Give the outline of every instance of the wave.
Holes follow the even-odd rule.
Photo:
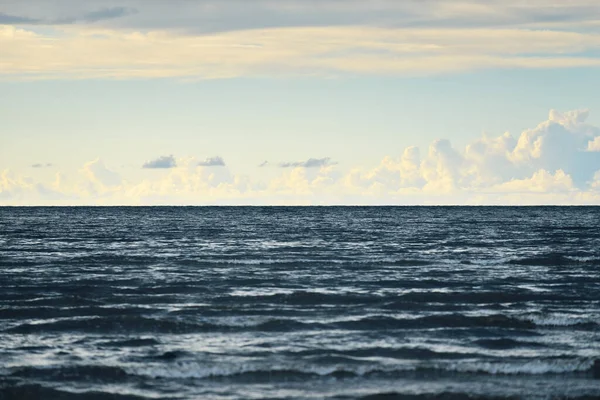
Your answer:
[[[141,333],[148,332],[177,334],[228,331],[262,331],[271,332],[305,330],[339,329],[350,330],[424,329],[429,328],[484,327],[493,327],[527,329],[531,329],[536,326],[531,322],[500,315],[471,317],[458,314],[431,316],[411,319],[404,319],[385,316],[375,316],[358,319],[325,323],[319,322],[307,322],[290,319],[271,319],[257,323],[237,324],[199,323],[134,316],[105,317],[68,319],[39,323],[25,323],[6,329],[5,332],[23,334],[51,332],[81,332],[98,333],[127,332]]]
[[[153,346],[161,344],[158,340],[151,338],[135,338],[133,339],[129,339],[117,341],[111,341],[100,343],[99,342],[98,346],[105,347],[114,347],[118,348],[125,347],[136,347]]]
[[[312,330],[347,330],[368,331],[393,330],[472,328],[494,328],[524,330],[533,330],[553,323],[585,330],[597,328],[597,323],[590,322],[554,319],[542,319],[535,317],[516,317],[499,314],[476,316],[455,313],[434,315],[412,318],[399,318],[383,315],[376,315],[353,319],[334,321],[305,321],[289,318],[276,318],[238,323],[221,323],[217,317],[209,322],[194,322],[178,319],[163,319],[133,315],[86,318],[65,319],[39,323],[24,323],[7,329],[3,332],[22,334],[53,332],[122,333],[162,333],[179,334],[213,332],[240,332],[244,331],[285,332]]]
[[[15,383],[12,385],[2,385],[0,388],[0,399],[49,399],[72,400],[142,400],[150,398],[133,395],[119,394],[94,391],[78,392],[78,393],[46,387],[38,384],[19,384]]]
[[[359,400],[466,400],[518,400],[526,397],[523,396],[491,394],[487,395],[483,394],[476,394],[469,392],[456,392],[447,391],[439,393],[418,393],[420,394],[393,392],[382,392],[365,395],[357,398]],[[594,391],[593,394],[570,395],[567,397],[548,397],[544,396],[539,398],[565,399],[574,400],[597,400],[598,398],[597,394]],[[533,398],[538,398],[537,396]]]
[[[304,380],[321,376],[335,376],[336,372],[336,368],[322,368],[314,367],[305,369],[289,367],[271,368],[263,368],[242,363],[228,366],[223,365],[215,366],[208,366],[202,363],[194,362],[181,362],[171,363],[167,366],[162,364],[129,366],[124,367],[128,374],[135,376],[149,377],[156,379],[233,379],[237,381],[264,381],[283,380],[287,381],[296,380]],[[350,372],[353,377],[357,375]]]
[[[572,256],[556,253],[550,253],[546,254],[543,254],[531,257],[525,257],[513,259],[508,261],[508,264],[528,266],[556,266],[579,265],[593,265],[597,266],[600,265],[600,258],[594,257],[586,257]]]
[[[145,308],[133,307],[83,306],[85,307],[54,307],[45,306],[41,307],[17,307],[0,309],[0,319],[17,319],[21,318],[26,319],[71,317],[90,316],[98,317],[105,316],[140,315],[144,313],[148,313],[149,310]]]
[[[12,377],[40,379],[51,379],[55,381],[62,381],[77,380],[83,378],[87,379],[91,378],[105,382],[121,382],[126,381],[129,377],[126,371],[121,368],[113,366],[87,365],[76,365],[72,366],[48,367],[24,367],[18,368],[11,373]]]
[[[567,315],[558,313],[552,313],[548,314],[533,314],[520,317],[524,320],[530,321],[540,327],[568,327],[584,329],[594,329],[598,327],[598,322],[585,318],[575,317],[571,315]]]
[[[215,303],[236,303],[241,301],[256,303],[270,303],[303,306],[304,305],[341,304],[378,304],[387,309],[403,309],[407,307],[412,307],[411,303],[437,303],[450,305],[469,304],[487,304],[510,303],[534,301],[573,301],[581,298],[572,295],[543,292],[520,292],[498,291],[475,292],[467,290],[463,291],[443,292],[411,292],[400,295],[386,296],[374,294],[366,294],[342,292],[336,293],[328,293],[308,291],[295,291],[291,293],[258,294],[248,295],[229,295],[213,299]]]
[[[296,381],[305,382],[310,379],[329,378],[343,379],[360,377],[385,378],[409,378],[454,377],[458,374],[499,375],[514,375],[529,376],[538,375],[593,374],[594,361],[590,359],[562,359],[528,360],[508,362],[502,361],[448,361],[393,364],[352,363],[320,365],[316,363],[289,362],[278,366],[252,363],[228,363],[210,364],[198,361],[183,361],[172,358],[160,358],[142,363],[124,364],[120,366],[98,365],[85,365],[14,368],[8,379],[20,379],[49,380],[53,382],[66,382],[83,380],[113,384],[120,384],[141,378],[166,379],[202,379],[243,383],[253,383],[283,381],[287,382]]]
[[[54,332],[110,333],[136,333],[140,334],[147,333],[180,334],[215,332],[236,332],[249,331],[284,332],[300,330],[331,329],[332,327],[325,324],[317,323],[303,322],[291,319],[271,319],[257,323],[227,324],[204,322],[196,323],[170,319],[169,320],[135,316],[124,316],[107,318],[102,317],[90,318],[67,319],[49,322],[37,323],[25,323],[6,329],[5,333],[28,334]]]
[[[279,305],[283,304],[290,305],[311,305],[334,304],[364,304],[381,302],[384,298],[378,295],[370,295],[343,293],[329,293],[305,291],[297,291],[290,293],[280,293],[264,295],[238,296],[226,296],[213,299],[217,303],[238,303],[243,300],[246,303],[250,302],[255,303],[274,303]]]
[[[218,326],[211,324],[197,324],[180,321],[154,319],[145,317],[135,316],[125,316],[121,317],[109,317],[70,319],[39,323],[25,323],[5,330],[4,332],[10,333],[25,334],[55,332],[74,332],[97,333],[143,333],[147,332],[158,333],[191,333],[218,330]]]
[[[441,328],[494,327],[500,328],[529,329],[535,329],[534,323],[507,316],[502,314],[498,314],[483,316],[468,316],[461,314],[443,314],[441,315],[434,315],[409,319],[402,319],[385,316],[379,316],[363,318],[358,320],[337,322],[335,325],[341,328],[350,329],[420,329]]]
[[[331,254],[324,254],[323,257],[307,258],[294,257],[286,258],[258,258],[254,259],[234,258],[217,258],[196,259],[192,261],[183,262],[183,265],[203,266],[208,265],[249,265],[253,266],[270,265],[283,265],[287,266],[302,265],[353,265],[363,266],[366,264],[370,265],[393,266],[424,266],[431,265],[432,261],[421,259],[400,258],[388,257],[375,257],[360,259],[353,257],[332,259]]]
[[[499,338],[497,339],[482,339],[474,341],[475,344],[481,347],[494,350],[500,350],[511,349],[521,347],[547,347],[545,344],[536,342],[524,341],[517,340],[508,338]]]
[[[35,286],[36,292],[34,296],[30,293],[26,292],[12,296],[11,294],[7,295],[0,295],[0,300],[9,303],[30,306],[47,307],[51,308],[56,307],[71,307],[75,305],[80,306],[92,306],[105,304],[102,301],[76,295],[47,296],[33,297],[39,293],[50,292],[57,288],[46,288],[38,286]]]
[[[381,347],[368,347],[364,348],[341,350],[326,350],[322,349],[306,350],[295,352],[290,352],[289,355],[302,357],[309,356],[315,357],[314,359],[320,362],[327,358],[334,358],[338,357],[346,362],[349,360],[360,361],[361,358],[388,358],[420,360],[439,359],[456,359],[482,357],[482,355],[477,353],[457,352],[440,352],[421,347],[403,347],[399,348]]]
[[[129,366],[123,367],[128,374],[156,378],[185,379],[193,378],[198,379],[209,379],[243,381],[305,380],[310,378],[329,377],[343,378],[364,377],[379,377],[383,378],[402,377],[431,377],[432,373],[442,376],[453,376],[458,374],[505,375],[556,375],[580,373],[592,374],[594,361],[590,359],[553,359],[541,360],[537,359],[518,362],[485,362],[487,361],[408,363],[388,365],[375,364],[363,364],[325,365],[309,364],[301,365],[297,362],[289,365],[273,366],[252,365],[248,363],[211,365],[192,361],[180,361],[167,364],[150,364]]]
[[[460,292],[413,292],[402,295],[396,300],[383,306],[390,309],[399,309],[405,307],[406,303],[450,303],[457,304],[461,303],[480,304],[486,304],[509,303],[533,301],[566,301],[578,299],[578,297],[562,294],[557,294],[542,292],[521,292],[499,291],[473,292],[474,291],[464,291]]]
[[[375,393],[362,396],[357,399],[362,400],[466,400],[464,399],[473,400],[516,400],[519,398],[512,396],[498,396],[494,395],[490,396],[482,395],[475,395],[471,393],[451,392],[434,393],[412,394],[393,392],[383,392],[381,393]],[[576,400],[578,399],[572,398],[570,400]],[[581,400],[591,400],[582,398]]]
[[[184,351],[178,350],[171,350],[173,351],[168,351],[158,354],[147,357],[150,358],[148,359],[167,361],[173,361],[180,358],[190,354],[190,353]]]
[[[495,375],[530,375],[553,374],[560,374],[582,372],[591,372],[594,365],[594,360],[590,359],[559,359],[543,360],[538,359],[520,363],[516,362],[489,362],[461,363],[453,364],[446,367],[450,371],[474,373],[483,373]]]

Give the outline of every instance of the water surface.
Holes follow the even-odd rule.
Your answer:
[[[141,398],[288,399],[421,398],[592,398],[600,396],[600,380],[594,378],[593,361],[600,358],[600,208],[568,207],[503,208],[499,207],[329,207],[65,208],[0,208],[0,398],[52,398],[61,395],[68,399]]]

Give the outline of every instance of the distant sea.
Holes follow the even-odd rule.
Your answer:
[[[445,399],[589,399],[600,398],[600,207],[188,207],[32,208],[0,207],[0,399]]]

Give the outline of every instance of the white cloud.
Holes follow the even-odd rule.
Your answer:
[[[107,168],[102,160],[98,158],[96,160],[86,163],[83,167],[81,171],[89,180],[89,181],[104,187],[112,187],[121,185],[122,180],[119,174]]]
[[[468,161],[468,173],[472,180],[474,186],[485,186],[490,183],[501,182],[514,177],[517,172],[509,157],[515,147],[517,142],[511,134],[508,132],[498,137],[490,137],[486,135],[468,145],[465,150],[465,157]]]
[[[509,158],[517,168],[529,172],[540,169],[552,170],[563,169],[566,173],[570,174],[578,185],[588,181],[596,170],[600,169],[600,154],[589,153],[589,143],[600,135],[600,129],[589,125],[585,123],[589,113],[586,109],[564,113],[551,110],[547,121],[542,122],[535,128],[524,131],[519,138],[513,151],[509,154]]]
[[[515,179],[492,187],[490,191],[507,192],[512,193],[535,192],[543,193],[566,192],[572,191],[575,189],[572,178],[562,170],[558,170],[553,174],[543,169],[534,173],[532,177],[523,179]]]
[[[420,150],[416,147],[412,146],[404,150],[399,160],[389,156],[384,157],[380,164],[376,167],[367,171],[362,171],[356,168],[352,169],[343,179],[342,183],[346,188],[350,189],[355,193],[380,193],[388,188],[396,188],[400,189],[407,188],[422,188],[426,180],[422,177]]]
[[[587,150],[589,151],[596,152],[600,152],[600,135],[589,142],[588,145]]]
[[[345,170],[329,162],[312,163],[315,168],[307,168],[306,161],[277,171],[277,176],[265,179],[273,170],[258,169],[264,176],[248,176],[234,173],[228,166],[201,166],[196,158],[174,159],[174,166],[140,181],[127,180],[98,159],[85,164],[77,174],[57,173],[52,182],[37,182],[30,178],[5,171],[0,176],[0,204],[519,204],[600,204],[600,152],[592,151],[600,136],[600,129],[586,123],[587,110],[562,113],[551,111],[547,120],[515,137],[508,133],[496,137],[484,136],[472,142],[463,151],[454,147],[449,141],[441,139],[433,142],[424,156],[417,147],[409,147],[383,159],[370,170],[350,166]]]
[[[31,182],[21,177],[16,176],[14,173],[7,169],[2,171],[0,175],[0,199],[6,200],[19,199],[22,195],[25,192],[32,189],[33,186]]]
[[[72,204],[78,198],[71,198],[63,192],[62,188],[58,186],[60,173],[57,173],[57,179],[53,184],[47,185],[35,181],[31,178],[26,176],[19,176],[8,169],[0,172],[0,205],[6,204],[9,205],[23,205],[58,204],[65,202],[64,204]]]
[[[456,150],[448,140],[437,140],[432,143],[426,156],[421,162],[417,148],[407,148],[401,158],[385,157],[380,165],[371,170],[363,171],[356,169],[351,170],[342,182],[355,193],[378,193],[382,195],[423,196],[437,196],[442,194],[455,199],[466,193],[476,194],[487,201],[491,200],[489,193],[507,192],[552,193],[579,193],[589,189],[588,184],[596,171],[600,170],[600,153],[590,153],[588,143],[593,143],[600,138],[600,130],[585,123],[588,111],[577,111],[562,113],[552,110],[547,121],[542,122],[536,128],[525,130],[516,140],[509,132],[497,137],[484,136],[467,145],[464,151]],[[578,202],[583,198],[571,199]],[[494,194],[493,199],[500,198]]]
[[[119,173],[108,168],[101,159],[98,158],[85,164],[79,171],[79,175],[76,180],[69,185],[65,182],[64,177],[57,175],[55,186],[64,188],[66,194],[74,196],[94,203],[98,200],[103,203],[104,199],[118,196],[122,193],[125,183]]]
[[[600,170],[595,173],[593,178],[590,183],[590,188],[591,188],[600,192]]]
[[[515,28],[494,29],[484,28],[402,28],[356,26],[285,27],[191,35],[170,31],[150,31],[114,30],[86,27],[57,28],[53,33],[36,33],[32,30],[0,24],[0,46],[3,50],[0,60],[0,74],[20,79],[175,77],[205,79],[247,76],[265,76],[365,74],[418,75],[448,73],[491,68],[559,68],[600,66],[600,58],[593,56],[593,51],[600,49],[600,34]]]

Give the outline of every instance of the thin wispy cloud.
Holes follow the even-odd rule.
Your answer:
[[[0,24],[13,25],[44,25],[49,26],[72,25],[93,24],[132,15],[137,13],[136,9],[124,7],[112,7],[108,8],[100,8],[82,12],[78,15],[74,14],[72,10],[67,10],[63,13],[50,12],[44,13],[34,13],[39,17],[31,17],[27,15],[19,15],[0,13]],[[29,8],[27,13],[31,14],[32,10]]]
[[[142,168],[147,169],[167,169],[174,168],[178,165],[173,154],[168,156],[162,156],[156,159],[148,161],[142,165]]]
[[[137,9],[122,7],[113,7],[111,8],[105,8],[89,12],[84,15],[82,19],[87,22],[95,22],[108,20],[112,19],[119,18],[137,13]]]
[[[389,75],[424,75],[496,68],[556,68],[600,66],[600,58],[593,55],[600,50],[600,34],[551,31],[480,29],[413,29],[346,27],[318,27],[269,29],[226,33],[208,36],[190,36],[160,32],[92,31],[72,30],[58,38],[8,26],[0,26],[0,41],[5,67],[0,70],[0,75],[18,75],[23,78],[50,79],[76,77],[98,78],[169,77],[226,78],[242,76],[277,75]],[[53,47],[46,46],[49,40],[55,43]]]
[[[324,158],[310,158],[306,161],[286,162],[282,162],[277,165],[282,168],[293,168],[297,167],[310,168],[319,168],[330,165],[334,165],[337,163],[330,161],[332,160],[328,157]]]
[[[1,13],[0,14],[0,24],[5,24],[9,25],[18,24],[36,24],[40,22],[40,21],[34,18],[30,18],[22,16],[12,15]]]
[[[118,7],[106,7],[107,0],[65,0],[59,1],[29,0],[25,2],[4,2],[2,11],[13,17],[14,23],[27,23],[31,21],[44,21],[48,24],[73,23],[84,24],[102,22],[101,27],[140,30],[173,30],[196,33],[219,32],[282,27],[323,26],[417,27],[493,27],[522,26],[528,24],[560,24],[574,22],[595,21],[600,11],[600,4],[593,0],[560,1],[556,0],[536,0],[525,3],[517,0],[470,0],[452,1],[442,0],[410,1],[382,0],[375,2],[352,0],[227,0],[200,0],[196,1],[174,0],[121,0]]]
[[[370,2],[327,0],[283,0],[276,2],[264,0],[200,1],[123,1],[120,7],[109,7],[101,0],[85,2],[66,0],[59,3],[33,0],[24,7],[21,1],[8,3],[0,17],[0,45],[3,61],[0,75],[17,76],[21,79],[116,78],[153,78],[172,77],[210,79],[248,76],[417,75],[445,74],[490,69],[520,69],[600,67],[600,35],[596,19],[600,12],[600,2],[588,0],[570,2],[536,1],[525,4],[517,1],[390,1]],[[30,29],[32,24],[49,25],[47,30]]]

